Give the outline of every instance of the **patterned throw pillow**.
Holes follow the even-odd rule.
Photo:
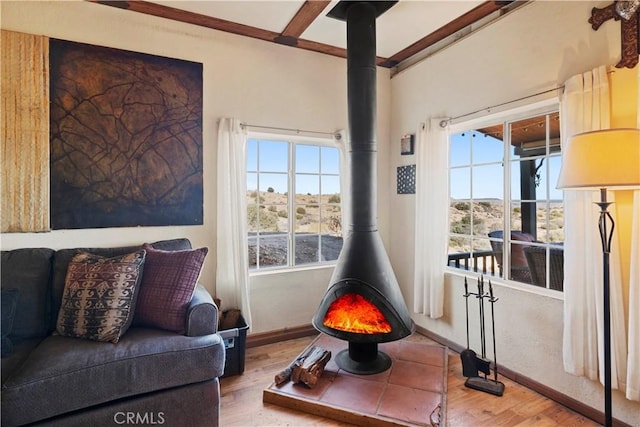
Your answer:
[[[57,321],[57,331],[60,335],[100,341],[117,343],[132,323],[146,252],[141,250],[136,252],[112,258],[106,258],[88,253],[80,253],[73,257],[69,264],[61,306]]]
[[[186,311],[195,290],[208,249],[205,247],[191,250],[171,251],[158,250],[145,243],[143,247],[147,252],[144,271],[134,320],[135,324],[155,327],[181,333],[185,333]]]

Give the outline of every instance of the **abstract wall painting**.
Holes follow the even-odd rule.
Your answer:
[[[50,108],[51,229],[69,229],[144,226],[198,225],[203,223],[202,64],[193,62],[73,42],[50,39]]]

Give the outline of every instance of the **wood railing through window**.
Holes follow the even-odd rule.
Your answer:
[[[479,251],[449,254],[448,259],[447,266],[459,269],[487,274],[496,275],[498,272],[498,266],[491,250],[484,251]]]

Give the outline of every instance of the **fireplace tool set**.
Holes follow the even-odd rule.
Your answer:
[[[498,299],[494,297],[491,281],[488,281],[488,293],[485,292],[484,285],[484,279],[481,275],[477,283],[478,289],[477,293],[469,292],[466,276],[464,284],[465,289],[466,329],[467,348],[460,353],[463,372],[463,376],[468,377],[464,386],[499,396],[502,396],[505,388],[504,384],[498,380],[498,368],[496,354],[494,304]],[[469,339],[469,304],[468,300],[470,296],[474,296],[478,300],[479,308],[479,324],[480,330],[481,352],[480,356],[470,348]],[[491,315],[492,331],[493,353],[494,357],[493,364],[493,379],[490,377],[491,373],[491,361],[487,359],[486,352],[485,305],[485,298],[491,305]]]

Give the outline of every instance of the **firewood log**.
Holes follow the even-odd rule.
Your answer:
[[[311,346],[306,349],[301,353],[289,364],[287,368],[275,375],[274,381],[276,385],[280,385],[290,380],[292,372],[295,366],[302,363],[307,356],[317,347]]]
[[[307,387],[312,388],[316,385],[319,379],[323,374],[325,366],[331,357],[331,352],[319,347],[315,347],[301,364],[294,366],[291,376],[293,382],[305,384]]]
[[[224,312],[223,319],[219,327],[220,330],[225,330],[232,329],[238,327],[238,323],[241,315],[241,311],[237,309],[231,309]]]

